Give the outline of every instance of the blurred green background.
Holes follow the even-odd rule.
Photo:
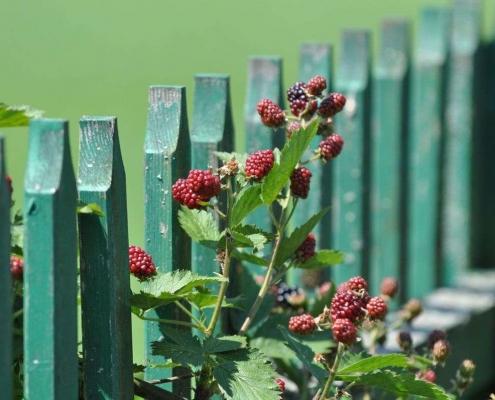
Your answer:
[[[130,235],[131,242],[141,244],[143,240],[143,140],[146,122],[147,88],[150,84],[186,84],[189,108],[194,94],[193,76],[198,72],[230,73],[235,124],[239,149],[244,147],[243,107],[247,73],[247,60],[250,55],[279,55],[283,57],[285,86],[297,79],[299,45],[304,42],[328,42],[334,44],[338,58],[341,32],[347,28],[364,28],[373,31],[373,46],[377,47],[380,22],[385,17],[406,16],[416,25],[421,6],[450,4],[449,0],[350,0],[346,1],[324,0],[301,1],[287,0],[184,0],[180,1],[160,0],[123,1],[107,0],[64,1],[60,0],[31,1],[4,1],[0,15],[0,36],[3,42],[0,63],[0,100],[9,104],[28,104],[45,111],[47,117],[69,118],[74,159],[77,164],[78,119],[83,115],[114,115],[118,117],[121,142],[127,174]],[[6,129],[8,167],[16,185],[16,197],[19,204],[26,157],[27,129]],[[495,3],[485,3],[484,34],[492,32]],[[136,358],[140,360],[142,352],[141,329],[135,328]]]

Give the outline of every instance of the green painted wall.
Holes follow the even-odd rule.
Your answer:
[[[47,0],[42,2],[5,0],[0,15],[0,35],[2,39],[0,77],[0,100],[12,104],[29,104],[46,111],[46,116],[68,118],[70,122],[71,141],[74,151],[77,146],[80,115],[117,115],[122,149],[127,174],[130,234],[131,243],[143,244],[143,146],[146,123],[147,89],[150,84],[186,84],[190,116],[192,109],[194,74],[201,72],[227,73],[231,75],[232,102],[238,142],[242,147],[244,130],[242,114],[247,74],[247,60],[250,55],[281,55],[284,60],[284,79],[286,85],[298,77],[299,47],[302,42],[321,41],[336,44],[337,60],[340,53],[338,46],[342,29],[352,27],[368,28],[377,33],[382,18],[389,16],[407,16],[416,22],[420,6],[428,4],[448,4],[448,0],[352,0],[347,2],[331,0],[314,0],[310,3],[291,0],[209,0],[75,1]],[[16,184],[16,198],[20,192],[27,152],[27,129],[6,130],[8,168]],[[487,3],[484,18],[485,31],[492,31],[489,26],[495,6]],[[135,354],[141,359],[142,349],[138,347]],[[141,344],[140,332],[133,338]],[[376,50],[377,46],[375,35],[371,42]],[[74,153],[75,164],[79,157]]]

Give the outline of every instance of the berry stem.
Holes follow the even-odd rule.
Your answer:
[[[287,225],[291,218],[297,205],[297,199],[295,199],[289,212],[289,215],[286,216],[287,208],[284,209],[277,224],[275,224],[277,231],[277,237],[266,275],[257,297],[243,323],[239,332],[239,335],[245,335],[250,326],[264,299],[272,283],[272,278],[275,266],[275,262],[284,234],[286,225]],[[289,193],[289,201],[291,200],[291,196]]]
[[[206,330],[206,326],[200,321],[179,301],[175,301],[174,304],[179,308],[199,326],[199,328],[198,329],[204,332]]]
[[[337,353],[333,364],[329,372],[329,376],[324,386],[321,394],[319,398],[319,400],[326,400],[330,389],[333,382],[334,382],[337,371],[343,354],[345,349],[345,345],[343,343],[339,342],[338,344]]]
[[[221,283],[217,299],[210,323],[205,331],[205,334],[208,338],[213,333],[221,313],[222,305],[228,289],[230,273],[231,253],[229,236],[229,232],[227,229],[227,238],[225,246],[225,255],[224,257],[222,274],[225,279],[225,281]],[[233,177],[227,181],[227,220],[230,224],[231,211],[233,204],[234,197],[232,187]]]

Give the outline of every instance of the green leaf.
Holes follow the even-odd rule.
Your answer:
[[[156,341],[151,344],[153,355],[161,355],[169,359],[182,365],[188,365],[194,368],[201,368],[206,360],[201,343],[198,337],[192,335],[191,330],[167,328],[164,332],[165,337],[160,341]]]
[[[365,385],[384,390],[398,396],[416,396],[426,398],[432,400],[449,400],[450,398],[446,392],[440,387],[429,382],[416,378],[412,373],[398,373],[388,370],[381,370],[361,375],[337,375],[337,379],[347,382],[355,382],[356,385]]]
[[[188,294],[186,298],[190,302],[194,304],[201,309],[205,309],[215,307],[218,296],[216,294],[212,294],[208,292],[202,293],[204,292],[194,292],[189,294]],[[241,308],[239,305],[240,301],[240,297],[233,298],[225,298],[222,304],[222,308]]]
[[[29,124],[29,120],[33,118],[40,118],[44,112],[37,110],[25,105],[17,106],[9,106],[6,104],[0,102],[0,127],[15,127],[26,126]]]
[[[156,307],[161,305],[165,305],[176,300],[180,299],[180,296],[171,295],[168,299],[158,298],[145,293],[132,293],[130,301],[131,301],[131,310],[134,314],[138,315],[142,315],[142,312]]]
[[[260,196],[261,192],[261,184],[253,184],[242,189],[238,194],[234,203],[232,207],[230,218],[230,226],[235,226],[239,224],[243,221],[246,216],[259,206],[263,204]]]
[[[316,214],[311,217],[308,221],[301,226],[295,229],[288,237],[283,240],[281,244],[280,249],[275,259],[275,266],[279,266],[289,258],[293,256],[297,249],[298,248],[321,219],[328,211],[330,207],[327,207],[322,210]]]
[[[344,259],[344,255],[341,251],[325,249],[319,251],[312,257],[303,263],[294,265],[296,268],[305,269],[314,269],[327,267],[331,265],[336,265],[342,263]]]
[[[278,400],[281,396],[275,381],[276,376],[274,370],[265,356],[257,350],[252,350],[243,349],[232,352],[222,353],[216,357],[217,364],[213,370],[213,375],[217,382],[222,393],[227,400]]]
[[[100,216],[104,216],[103,210],[101,208],[98,204],[94,203],[84,204],[86,203],[79,202],[77,209],[77,213],[80,214],[90,214]]]
[[[208,284],[215,283],[220,283],[226,281],[226,279],[220,275],[212,276],[202,276],[188,270],[176,270],[176,271],[159,274],[152,280],[142,284],[142,293],[146,293],[159,298],[165,298],[170,297],[170,295],[185,295],[192,291],[193,288],[198,287],[203,287]]]
[[[279,328],[287,342],[287,346],[294,352],[295,352],[300,360],[311,373],[319,382],[323,384],[326,380],[328,376],[328,372],[323,368],[315,363],[313,361],[315,355],[311,348],[297,339],[289,333],[285,327],[280,326]]]
[[[237,250],[233,250],[232,254],[232,258],[233,257],[240,261],[245,261],[252,264],[263,266],[268,266],[268,261],[262,258],[246,252],[242,252]]]
[[[262,185],[262,199],[265,204],[270,204],[274,202],[281,191],[288,182],[293,171],[303,154],[310,144],[317,131],[318,126],[318,122],[314,121],[306,128],[299,131],[297,135],[292,135],[285,145],[281,152],[279,164],[275,164],[270,173],[266,176]]]
[[[247,340],[244,336],[232,335],[230,336],[209,337],[205,340],[203,345],[205,353],[211,354],[227,352],[241,349],[247,347]]]
[[[198,242],[206,246],[216,248],[216,244],[220,239],[220,233],[218,229],[218,225],[212,214],[204,210],[190,209],[184,206],[182,206],[178,214],[179,223],[184,230],[190,237],[194,241]]]
[[[407,368],[409,361],[408,357],[403,354],[399,354],[391,353],[393,354],[380,355],[376,355],[362,359],[350,365],[345,366],[338,370],[338,374],[345,374],[345,375],[357,373],[364,373],[371,372],[375,370],[391,367]]]

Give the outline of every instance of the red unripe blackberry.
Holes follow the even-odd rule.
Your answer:
[[[141,248],[134,245],[130,245],[128,250],[129,262],[129,267],[130,271],[134,276],[140,280],[145,280],[150,278],[157,274],[156,267],[152,259],[152,257]]]
[[[200,196],[201,200],[207,202],[213,197],[217,196],[220,192],[221,188],[220,179],[218,176],[214,175],[208,170],[203,170],[193,169],[188,173],[187,181],[190,185],[193,191]]]
[[[388,308],[386,302],[380,297],[372,297],[368,302],[366,306],[367,312],[368,312],[368,316],[372,319],[384,319],[387,313]]]
[[[14,255],[13,254],[10,258],[10,269],[11,275],[14,280],[22,280],[23,278],[24,260],[18,256]]]
[[[322,100],[319,106],[318,111],[319,115],[323,117],[331,117],[341,111],[344,107],[346,103],[346,99],[345,96],[339,93],[331,93]]]
[[[336,293],[331,302],[330,313],[333,320],[341,319],[343,318],[351,320],[352,322],[356,322],[362,319],[365,315],[366,299],[353,291],[349,290],[346,291],[342,290]]]
[[[308,93],[311,95],[318,96],[327,88],[327,84],[326,80],[323,76],[319,75],[316,75],[308,81],[307,85],[306,85]]]
[[[295,254],[295,258],[299,263],[303,263],[315,255],[316,241],[315,235],[312,233],[310,233],[297,249]]]
[[[301,125],[300,122],[296,121],[291,121],[287,126],[286,131],[287,129],[287,135],[289,138],[293,135],[292,134],[300,130],[301,129]]]
[[[437,377],[435,372],[433,370],[429,369],[428,370],[419,372],[416,375],[416,377],[422,380],[424,380],[431,383],[435,383]]]
[[[291,182],[290,189],[293,196],[305,199],[308,195],[310,188],[310,182],[312,175],[311,171],[305,167],[297,167],[293,172],[291,176]]]
[[[279,378],[276,379],[277,386],[278,384],[279,390],[283,393],[285,390],[285,381]]]
[[[7,187],[9,191],[12,195],[13,192],[13,188],[12,179],[10,176],[6,176],[5,178],[7,185]]]
[[[327,161],[331,159],[336,158],[341,152],[343,148],[344,141],[341,135],[337,134],[332,134],[320,142],[319,147],[319,152],[321,158]]]
[[[282,109],[276,104],[272,101],[268,99],[262,99],[257,105],[257,111],[261,118],[262,123],[267,126],[276,128],[282,126],[285,121],[285,115]]]
[[[436,341],[433,347],[432,352],[433,359],[437,362],[444,362],[447,358],[450,352],[450,346],[448,341],[444,340],[440,340]]]
[[[445,331],[441,330],[434,330],[430,332],[428,336],[427,343],[429,349],[433,349],[433,347],[437,341],[444,340],[448,337]]]
[[[304,314],[291,317],[288,324],[288,328],[291,332],[302,335],[307,335],[312,333],[316,328],[316,324],[313,317],[309,314]]]
[[[260,180],[268,174],[272,168],[274,163],[274,155],[272,150],[268,149],[269,150],[263,150],[257,151],[249,155],[246,160],[245,167],[245,174],[248,179],[252,179],[256,181]]]
[[[186,179],[178,179],[172,187],[172,195],[174,199],[181,204],[191,209],[199,208],[202,206],[199,204],[202,200],[201,197],[196,193],[194,191],[189,183]]]
[[[355,326],[350,319],[343,318],[339,318],[334,321],[332,327],[332,331],[334,339],[339,342],[349,345],[353,344],[356,340],[357,336],[357,330]]]
[[[395,278],[391,277],[388,277],[384,278],[381,284],[380,290],[382,294],[391,298],[395,297],[397,293],[399,287],[398,282]]]
[[[367,291],[368,289],[368,283],[363,277],[359,276],[357,276],[350,278],[346,283],[346,287],[350,290],[352,290],[358,292],[363,291]]]

